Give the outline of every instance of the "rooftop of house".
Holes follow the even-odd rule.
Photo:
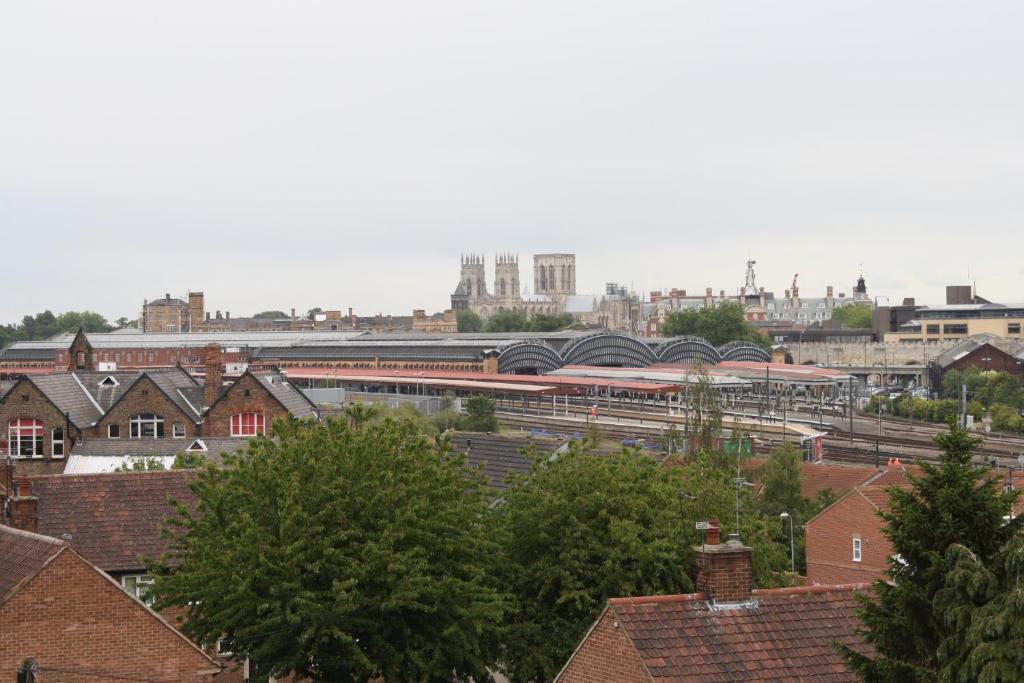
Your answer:
[[[698,680],[702,681],[773,680],[856,681],[857,677],[848,671],[832,644],[838,642],[864,651],[866,647],[856,633],[859,626],[856,594],[867,589],[864,584],[755,590],[750,601],[731,605],[711,605],[702,593],[615,599],[609,600],[606,611],[629,640],[653,681]]]
[[[531,448],[538,454],[552,454],[565,444],[565,439],[525,435],[515,436],[469,432],[457,432],[451,438],[451,444],[454,452],[466,454],[468,464],[478,467],[487,478],[491,486],[501,491],[507,489],[506,476],[510,474],[527,474],[532,466],[532,459],[528,453]]]
[[[143,566],[142,558],[157,558],[167,549],[167,543],[161,534],[163,523],[174,511],[170,502],[172,498],[185,505],[195,505],[195,496],[187,485],[194,474],[187,470],[75,475],[50,475],[31,477],[31,493],[38,498],[38,532],[43,535],[65,540],[81,555],[107,573],[140,570]]]
[[[0,524],[0,605],[17,591],[19,587],[39,572],[67,546],[63,541]]]

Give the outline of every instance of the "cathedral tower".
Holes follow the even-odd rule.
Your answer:
[[[534,258],[534,293],[561,296],[574,295],[576,291],[575,270],[575,254],[536,254]]]
[[[461,266],[461,282],[465,290],[465,294],[471,304],[487,297],[487,292],[485,274],[485,264],[483,255],[462,255]]]
[[[495,268],[494,295],[501,300],[507,300],[520,297],[518,256],[513,254],[502,254],[495,257]]]

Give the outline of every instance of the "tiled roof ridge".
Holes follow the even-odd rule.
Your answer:
[[[815,585],[762,589],[753,589],[752,595],[758,597],[770,597],[779,596],[849,592],[866,590],[870,589],[870,583],[845,583],[847,584]],[[609,598],[608,604],[612,606],[697,602],[706,600],[706,595],[702,591],[697,593]]]
[[[154,477],[159,476],[167,477],[176,476],[183,476],[197,473],[191,469],[167,469],[165,470],[131,471],[113,472],[88,472],[69,474],[60,473],[56,474],[42,474],[28,475],[24,477],[32,481],[71,481],[75,477],[83,477],[98,478],[103,477],[111,479],[126,478],[138,475]]]
[[[68,545],[68,543],[62,539],[52,537],[32,532],[4,524],[0,524],[0,532],[13,534],[19,536],[39,542],[43,542],[57,546]],[[51,475],[54,476],[63,476],[61,475]]]

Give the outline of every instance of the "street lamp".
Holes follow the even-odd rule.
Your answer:
[[[780,518],[788,521],[789,525],[791,560],[791,572],[795,575],[795,554],[794,545],[793,524],[793,520],[790,514],[784,511],[785,512],[780,513]]]

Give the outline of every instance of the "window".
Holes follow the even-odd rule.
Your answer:
[[[860,562],[862,558],[862,547],[861,540],[859,537],[855,537],[852,539],[853,547],[853,561]]]
[[[216,644],[216,654],[219,656],[230,656],[233,652],[233,641],[228,638],[220,638]]]
[[[64,428],[58,427],[51,430],[51,452],[53,457],[64,457],[65,441]]]
[[[185,438],[185,427],[184,423],[177,422],[173,423],[172,430],[172,438]]]
[[[943,327],[943,332],[946,334],[967,334],[967,324],[945,324]]]
[[[127,352],[126,355],[126,362],[130,362],[129,363],[133,361],[133,355],[131,352]]]
[[[119,424],[109,424],[108,427],[108,438],[115,439],[120,438]]]
[[[43,434],[44,430],[43,422],[30,418],[17,418],[10,421],[8,434],[9,454],[13,456],[24,457],[39,457],[43,456],[44,440]]]
[[[231,437],[237,437],[254,436],[264,432],[264,418],[262,414],[253,412],[245,412],[236,414],[231,417]]]
[[[130,419],[130,438],[164,438],[164,419],[159,416],[151,414],[134,415]]]
[[[1008,323],[1008,334],[1020,334],[1021,330],[1021,323]]]
[[[144,575],[128,575],[120,577],[123,589],[129,594],[148,605],[152,605],[155,599],[149,594],[154,581],[151,576],[143,574]]]
[[[939,334],[940,330],[940,326],[937,324],[928,324],[926,327],[926,334]]]

